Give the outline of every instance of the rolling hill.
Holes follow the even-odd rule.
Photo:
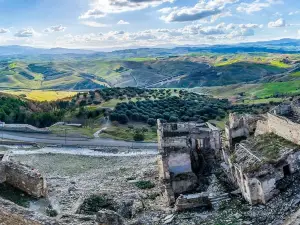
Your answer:
[[[0,46],[0,88],[31,89],[46,89],[69,90],[97,89],[107,87],[124,87],[128,86],[143,87],[189,88],[203,86],[218,86],[249,83],[284,82],[299,80],[297,68],[300,58],[300,54],[282,54],[287,52],[294,53],[299,51],[298,40],[285,39],[270,42],[247,43],[228,46],[178,47],[171,49],[148,48],[123,50],[106,53],[72,49],[38,49],[29,47],[13,46]]]

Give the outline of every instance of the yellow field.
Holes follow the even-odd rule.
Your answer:
[[[42,91],[38,90],[28,91],[14,91],[8,90],[10,91],[2,91],[2,92],[23,97],[30,100],[39,101],[54,101],[58,100],[75,96],[77,93],[78,92],[64,91]]]

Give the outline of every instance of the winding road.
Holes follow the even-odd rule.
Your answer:
[[[101,138],[96,138],[92,139],[86,138],[62,137],[51,134],[30,133],[16,132],[12,132],[4,131],[0,133],[0,138],[6,140],[10,140],[24,142],[41,144],[56,145],[68,146],[89,147],[127,147],[138,148],[157,149],[157,143],[141,142],[132,142],[117,140]]]

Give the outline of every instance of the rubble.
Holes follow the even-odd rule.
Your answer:
[[[97,222],[101,225],[123,225],[125,224],[123,219],[120,215],[115,212],[111,210],[102,210],[98,212],[96,216],[96,222]]]
[[[5,182],[10,185],[17,188],[34,197],[38,198],[47,196],[47,186],[45,178],[41,174],[40,172],[24,164],[23,164],[9,160],[3,160],[4,156],[0,162],[0,184]]]

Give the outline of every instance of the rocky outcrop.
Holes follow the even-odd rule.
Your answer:
[[[96,216],[96,223],[97,221],[99,225],[125,225],[125,223],[123,219],[120,215],[115,212],[111,210],[104,210],[106,209],[99,211]]]
[[[58,225],[60,224],[57,220],[44,216],[38,214],[34,212],[27,209],[21,207],[9,201],[4,200],[0,198],[0,224],[3,225]]]

